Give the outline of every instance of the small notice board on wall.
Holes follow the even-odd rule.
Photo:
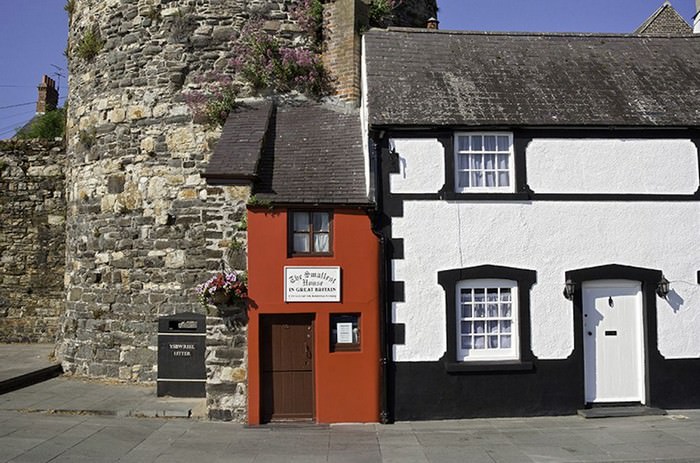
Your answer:
[[[285,302],[339,302],[341,294],[341,268],[337,266],[333,267],[291,267],[289,266],[284,268],[284,276],[285,280],[284,291]]]

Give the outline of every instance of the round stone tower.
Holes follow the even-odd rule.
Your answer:
[[[201,177],[221,129],[196,122],[186,100],[187,91],[198,86],[206,73],[226,70],[241,30],[252,17],[260,18],[263,28],[285,44],[300,46],[311,44],[296,9],[310,1],[306,0],[69,0],[66,5],[70,18],[68,53],[70,70],[67,131],[67,174],[66,312],[62,322],[58,351],[66,371],[76,375],[113,378],[129,381],[155,381],[157,373],[157,323],[159,316],[191,311],[207,315],[207,392],[209,409],[227,409],[234,419],[245,418],[246,328],[202,307],[193,288],[224,267],[245,271],[245,217],[249,186],[211,186]],[[436,0],[404,0],[401,7],[409,13],[395,16],[411,23],[394,25],[421,26],[427,16],[436,15]],[[210,391],[221,391],[221,399]]]

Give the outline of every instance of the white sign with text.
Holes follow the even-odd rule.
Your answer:
[[[340,267],[285,267],[285,302],[340,302],[341,283]]]

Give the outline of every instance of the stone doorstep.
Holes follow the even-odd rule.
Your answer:
[[[578,410],[577,414],[582,417],[588,419],[622,417],[653,416],[662,416],[668,413],[664,410],[650,407],[640,406],[601,406]]]

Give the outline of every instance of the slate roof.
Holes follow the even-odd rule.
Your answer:
[[[689,34],[693,32],[692,28],[680,15],[672,6],[669,1],[665,1],[660,8],[655,11],[635,32],[635,34]]]
[[[307,104],[278,107],[273,115],[274,122],[273,129],[269,131],[259,168],[259,180],[253,189],[256,197],[278,203],[339,203],[365,205],[369,204],[365,186],[365,168],[362,143],[362,135],[359,111],[345,112],[343,108],[313,103]]]
[[[254,178],[273,106],[270,100],[253,104],[244,104],[230,113],[223,127],[221,136],[215,148],[203,177],[210,179],[249,179]]]
[[[230,114],[225,124],[219,141],[204,175],[210,183],[234,183],[239,180],[254,180],[253,193],[259,199],[278,204],[335,204],[370,205],[365,188],[365,169],[359,111],[337,106],[306,101],[299,101],[277,105],[269,101],[250,105]]]
[[[634,35],[546,34],[458,32],[391,28],[387,30],[370,30],[365,35],[366,70],[368,85],[367,95],[370,125],[376,128],[391,126],[418,127],[463,126],[614,126],[671,127],[700,126],[700,35],[655,37]]]

